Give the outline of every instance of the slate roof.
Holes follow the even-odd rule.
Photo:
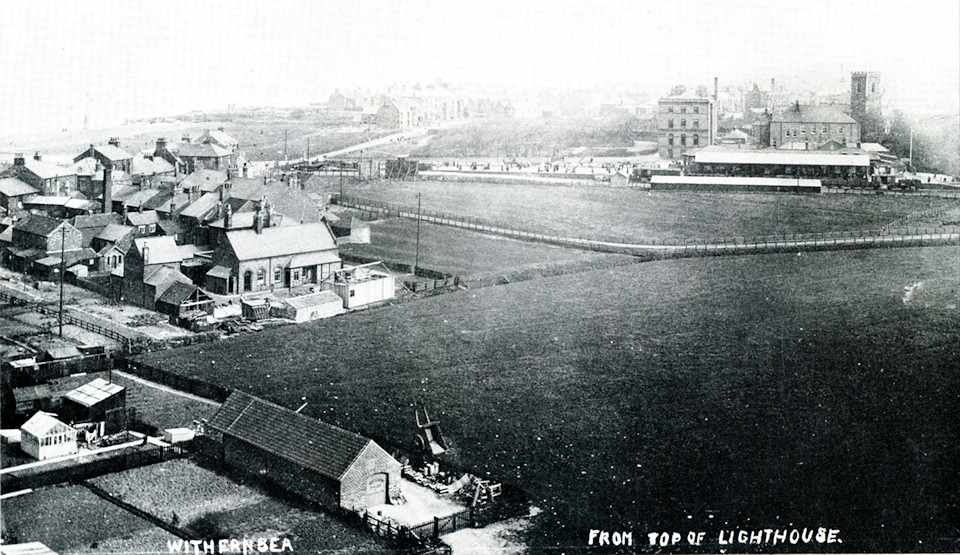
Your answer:
[[[31,158],[25,160],[24,167],[42,179],[48,179],[56,177],[60,177],[76,175],[76,170],[71,167],[64,167]]]
[[[94,150],[98,152],[110,161],[119,161],[133,158],[133,156],[121,148],[110,144],[95,146]],[[75,161],[81,159],[90,152],[88,148],[84,153],[82,153],[75,158]]]
[[[123,201],[126,206],[138,207],[149,201],[162,193],[156,189],[146,189],[137,192],[125,198]]]
[[[0,194],[8,197],[21,196],[31,194],[37,194],[39,190],[15,177],[9,177],[0,179]]]
[[[87,157],[75,162],[74,167],[78,176],[92,176],[96,174],[97,170],[97,162],[95,159]]]
[[[157,212],[152,210],[142,212],[127,212],[127,220],[129,224],[134,226],[155,224],[158,223],[159,219]]]
[[[102,240],[114,243],[121,241],[133,232],[134,228],[130,226],[111,223],[102,229],[96,236],[96,238]]]
[[[34,235],[46,237],[50,236],[63,222],[60,220],[41,215],[32,214],[22,219],[14,225],[17,230]]]
[[[207,143],[195,143],[194,142],[181,144],[177,153],[180,157],[209,158],[230,156],[233,152],[223,148],[215,144]]]
[[[329,224],[331,228],[347,230],[369,228],[369,224],[358,218],[352,215],[346,215],[345,217],[341,218],[337,221]]]
[[[96,379],[73,390],[66,394],[64,398],[73,401],[86,407],[90,407],[111,397],[123,391],[125,388],[117,384],[111,383],[101,378]]]
[[[229,231],[225,235],[229,243],[239,260],[252,260],[270,257],[330,250],[336,250],[337,246],[336,241],[326,224],[322,223],[312,223],[300,225],[271,227],[264,228],[259,235],[254,229]]]
[[[215,193],[206,193],[181,211],[180,215],[186,217],[194,218],[200,220],[204,219],[212,211],[216,208],[219,201],[219,196]]]
[[[227,181],[227,173],[214,170],[202,169],[198,169],[184,178],[179,185],[184,189],[197,188],[204,192],[212,192],[217,190],[221,185]]]
[[[174,263],[182,262],[183,258],[179,248],[171,236],[159,236],[155,237],[150,237],[138,238],[134,240],[134,247],[142,257],[144,247],[149,247],[149,260],[145,261],[146,265]]]
[[[115,213],[102,214],[82,215],[75,216],[72,221],[72,225],[82,231],[92,228],[102,229],[111,224],[120,224],[120,215]]]
[[[202,142],[209,140],[224,148],[228,148],[232,145],[237,145],[238,141],[221,130],[208,130],[198,138],[198,142]]]
[[[818,123],[857,123],[854,119],[842,112],[834,106],[828,105],[799,105],[799,112],[796,105],[778,112],[772,117],[772,123],[801,123],[805,124]]]
[[[220,408],[209,424],[211,428],[225,435],[241,440],[258,448],[335,480],[340,480],[354,463],[365,448],[374,442],[370,439],[268,402],[243,392],[234,391]]]

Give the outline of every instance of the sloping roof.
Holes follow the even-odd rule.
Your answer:
[[[234,199],[259,200],[264,194],[263,190],[265,185],[262,179],[235,177],[230,180],[231,185],[230,190],[230,198]]]
[[[830,154],[825,151],[793,151],[763,150],[754,151],[742,150],[724,150],[705,148],[695,154],[695,162],[700,163],[738,164],[812,165],[827,166],[846,166],[869,167],[869,156],[865,154]]]
[[[219,186],[227,181],[227,176],[225,172],[206,169],[198,169],[184,178],[180,183],[180,187],[184,189],[193,188],[197,188],[204,192],[212,192],[217,190]]]
[[[155,237],[150,237],[138,238],[134,240],[134,247],[142,258],[144,247],[149,248],[148,260],[144,261],[145,265],[175,263],[183,262],[182,254],[173,237],[169,236],[159,236]]]
[[[9,197],[26,195],[31,194],[37,194],[39,191],[32,186],[14,177],[0,179],[0,194]]]
[[[127,212],[127,221],[134,226],[155,224],[159,221],[159,217],[156,211],[152,210],[150,210],[143,212]]]
[[[221,265],[217,265],[207,272],[206,275],[217,278],[226,279],[230,277],[231,273],[231,268]]]
[[[219,200],[219,196],[215,193],[206,193],[181,211],[180,215],[186,217],[194,218],[200,220],[206,217],[209,213],[215,209]]]
[[[209,158],[230,156],[233,152],[223,148],[215,144],[209,143],[195,143],[194,142],[181,144],[177,153],[180,157]]]
[[[125,387],[108,382],[101,378],[97,378],[92,381],[77,388],[68,393],[63,397],[86,407],[90,407],[106,399],[123,391]]]
[[[821,188],[821,183],[819,179],[812,179],[776,178],[743,177],[697,176],[651,176],[651,184],[691,184],[713,186],[773,187],[810,188]]]
[[[225,147],[238,144],[238,141],[221,130],[208,130],[198,138],[198,142],[203,142],[209,139],[220,146]]]
[[[105,214],[101,213],[100,214],[82,215],[75,216],[72,220],[72,225],[81,231],[93,228],[102,229],[111,224],[119,224],[121,220],[121,215],[114,213],[109,213]]]
[[[868,152],[878,152],[882,153],[889,152],[889,150],[881,144],[877,143],[861,143],[860,146],[861,149]]]
[[[176,220],[170,220],[162,219],[157,222],[158,226],[162,229],[165,235],[174,235],[184,232],[183,226]]]
[[[89,157],[74,162],[74,168],[78,176],[92,176],[96,174],[98,169],[96,160]]]
[[[175,211],[183,208],[190,204],[189,196],[186,193],[178,192],[170,198],[166,199],[166,201],[155,208],[159,213],[169,214],[171,212],[170,207],[172,201]]]
[[[60,177],[76,175],[76,170],[72,167],[64,167],[30,158],[25,160],[24,167],[42,179],[48,179],[56,177]]]
[[[729,139],[747,139],[749,136],[744,132],[738,129],[734,129],[722,138]]]
[[[15,224],[14,228],[20,231],[34,235],[46,237],[52,234],[63,222],[60,220],[41,215],[33,214],[22,219]]]
[[[369,224],[358,218],[352,215],[347,215],[338,220],[329,224],[331,228],[342,229],[360,229],[369,228]]]
[[[135,229],[131,226],[123,225],[111,223],[102,229],[96,236],[97,239],[115,243],[122,240],[132,233]]]
[[[157,300],[158,303],[162,302],[168,304],[175,305],[179,305],[191,296],[198,288],[196,285],[186,283],[177,281],[171,284]]]
[[[157,189],[146,189],[136,192],[122,200],[126,206],[138,207],[162,193]]]
[[[0,545],[0,555],[58,555],[54,551],[41,542],[27,542],[25,543]]]
[[[82,356],[79,351],[75,346],[69,345],[71,346],[56,347],[47,349],[45,358],[56,359],[63,359]]]
[[[54,414],[43,412],[37,412],[21,426],[21,430],[36,437],[42,437],[55,428],[70,428],[66,424],[57,419]]]
[[[834,106],[830,105],[800,105],[798,110],[796,105],[791,107],[777,112],[772,119],[772,123],[802,123],[806,124],[817,123],[857,123],[853,118],[845,114]]]
[[[43,384],[39,385],[21,387],[12,389],[12,393],[17,404],[31,402],[51,398],[54,394],[54,388],[48,384]]]
[[[268,402],[243,392],[234,391],[224,403],[210,422],[208,426],[226,435],[241,440],[267,452],[316,472],[331,479],[338,480],[348,471],[366,446],[374,442],[370,439]]]
[[[94,150],[102,155],[107,159],[113,161],[119,161],[133,158],[132,155],[120,148],[111,144],[102,145],[94,146]],[[88,148],[74,158],[74,161],[78,161],[89,155],[89,148]]]
[[[243,230],[227,231],[226,237],[238,259],[243,260],[251,260],[286,255],[337,249],[336,241],[326,224],[322,223],[311,223],[301,225],[270,227],[264,228],[260,234],[253,230]]]

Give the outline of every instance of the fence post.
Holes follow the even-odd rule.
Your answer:
[[[434,516],[434,521],[433,536],[435,539],[439,537],[439,524],[440,520],[438,516]]]

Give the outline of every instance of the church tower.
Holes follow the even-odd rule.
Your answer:
[[[884,127],[881,106],[882,92],[879,72],[852,72],[851,77],[851,94],[850,98],[851,116],[860,124],[862,140],[866,142],[878,142],[882,136]]]

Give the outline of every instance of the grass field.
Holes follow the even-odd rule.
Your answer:
[[[720,236],[744,236],[875,229],[915,211],[946,204],[957,207],[958,201],[935,198],[845,195],[815,195],[673,192],[653,192],[634,189],[621,189],[512,184],[464,183],[428,181],[400,181],[396,182],[367,182],[346,187],[345,194],[417,207],[417,192],[422,193],[423,210],[436,210],[516,226],[541,230],[545,233],[623,241],[638,241],[648,238],[671,241],[704,240]]]
[[[793,254],[652,262],[450,294],[326,321],[267,331],[251,337],[148,355],[147,362],[251,392],[292,408],[308,400],[305,412],[390,444],[408,444],[415,430],[411,404],[421,398],[441,422],[456,460],[527,489],[543,511],[537,518],[530,541],[536,546],[583,547],[589,529],[633,530],[636,536],[659,530],[825,526],[840,529],[844,551],[957,550],[957,415],[960,411],[960,252],[954,247]]]
[[[97,496],[82,486],[65,485],[40,489],[32,493],[3,500],[2,505],[5,534],[10,534],[19,542],[41,541],[57,553],[162,553],[167,551],[166,542],[178,538]]]
[[[272,537],[289,538],[297,553],[375,553],[392,552],[387,545],[380,543],[371,535],[345,524],[329,515],[293,506],[270,496],[255,488],[243,485],[187,460],[181,459],[133,469],[96,478],[93,482],[108,492],[158,518],[192,532],[199,538],[211,537],[242,538]]]
[[[514,281],[526,277],[564,273],[634,263],[636,258],[623,255],[604,254],[520,241],[443,226],[421,223],[419,250],[421,266],[460,276],[469,284],[492,283],[502,278]],[[417,225],[414,220],[391,218],[371,223],[371,244],[349,244],[341,246],[341,252],[398,261],[413,264],[416,259],[417,245]]]
[[[146,385],[139,382],[114,373],[113,378],[114,382],[126,388],[127,406],[136,409],[137,419],[160,430],[176,427],[190,427],[193,421],[205,418],[209,420],[219,407],[202,401]]]

